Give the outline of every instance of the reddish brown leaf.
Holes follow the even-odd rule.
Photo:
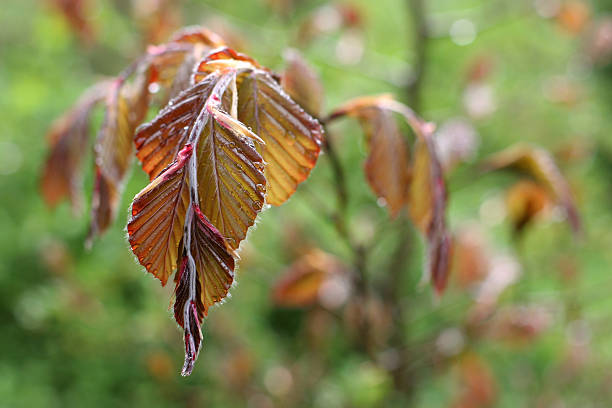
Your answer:
[[[384,200],[392,217],[396,217],[401,209],[405,206],[408,200],[410,177],[409,152],[405,141],[393,116],[393,112],[384,106],[389,96],[364,97],[356,98],[346,103],[332,113],[331,119],[345,115],[351,116],[359,119],[366,136],[369,152],[364,168],[368,183],[378,198]]]
[[[137,129],[135,137],[136,155],[141,162],[142,167],[152,180],[160,174],[162,170],[172,162],[186,142],[191,130],[191,124],[195,122],[202,106],[206,101],[214,86],[216,78],[211,76],[206,80],[201,82],[172,99],[165,108],[161,110],[157,117],[152,121],[141,126]]]
[[[309,113],[317,117],[321,114],[324,98],[324,90],[319,76],[312,67],[308,64],[297,50],[289,49],[283,54],[287,65],[281,77],[281,84],[290,97],[305,109]]]
[[[562,175],[550,154],[545,149],[523,144],[518,144],[494,155],[485,161],[484,166],[485,170],[494,170],[508,168],[517,170],[523,174],[529,176],[535,180],[549,191],[563,210],[570,225],[576,234],[581,233],[581,222],[575,205],[573,196],[567,182]]]
[[[133,83],[126,83],[126,77],[120,77],[114,81],[107,97],[106,105],[106,114],[95,145],[96,185],[94,189],[90,230],[88,238],[88,245],[97,236],[105,232],[115,218],[126,175],[132,160],[134,130],[147,114],[149,99],[147,73],[139,73]]]
[[[180,152],[176,161],[165,170],[134,198],[131,211],[132,216],[127,227],[130,244],[134,253],[142,265],[165,285],[169,277],[177,268],[178,252],[179,244],[182,238],[185,218],[189,199],[189,194],[185,179],[186,175],[185,165],[193,152],[193,147],[188,144]]]
[[[70,201],[74,211],[79,212],[82,206],[82,194],[81,165],[87,149],[90,130],[90,115],[94,107],[105,98],[111,84],[110,80],[96,84],[87,90],[74,106],[54,123],[48,133],[47,138],[51,149],[44,168],[41,180],[41,188],[43,196],[48,205],[53,207],[62,199],[67,197]]]
[[[186,235],[180,247],[183,247],[181,268],[177,274],[175,280],[177,284],[174,308],[175,318],[179,325],[184,328],[186,353],[182,375],[190,375],[201,348],[202,338],[201,326],[203,319],[207,314],[209,306],[223,299],[226,295],[233,281],[234,271],[234,260],[231,250],[222,236],[203,214],[197,205],[192,205],[191,212],[186,221]]]
[[[265,173],[268,184],[266,203],[278,206],[285,202],[295,191],[298,185],[308,177],[318,158],[323,135],[323,130],[318,121],[306,113],[301,107],[288,97],[270,74],[261,70],[253,70],[239,78],[238,97],[238,119],[253,130],[265,143],[261,148],[266,165]]]
[[[169,42],[181,43],[200,44],[213,48],[221,47],[225,45],[225,41],[217,34],[203,27],[197,26],[192,26],[180,30],[173,35]]]

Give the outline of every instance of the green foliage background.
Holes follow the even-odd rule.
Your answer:
[[[335,198],[329,164],[323,156],[311,178],[285,206],[265,211],[243,250],[237,284],[226,304],[213,310],[205,324],[205,344],[192,377],[179,377],[183,356],[182,337],[166,308],[173,288],[162,288],[136,264],[125,239],[124,226],[131,197],[147,182],[142,170],[135,168],[121,203],[122,212],[113,228],[87,252],[82,245],[87,232],[87,217],[74,218],[65,203],[52,212],[44,206],[38,191],[39,172],[46,153],[45,134],[49,124],[73,103],[82,91],[103,75],[115,75],[142,51],[141,33],[129,16],[127,2],[97,1],[91,17],[98,39],[91,47],[83,46],[48,1],[4,0],[0,20],[0,407],[113,407],[286,406],[326,407],[406,406],[405,396],[393,394],[390,375],[356,351],[343,333],[347,329],[335,321],[326,326],[323,344],[312,346],[305,337],[306,312],[276,308],[270,301],[269,289],[299,249],[312,244],[348,260],[349,254],[329,222],[313,211],[312,195],[332,207]],[[540,222],[528,231],[519,246],[513,243],[508,221],[490,228],[487,237],[494,246],[518,256],[524,272],[522,280],[505,292],[503,302],[551,304],[555,311],[552,326],[526,348],[512,348],[491,340],[478,343],[475,349],[488,363],[497,381],[497,407],[550,406],[547,401],[562,401],[568,407],[611,406],[612,397],[609,385],[612,362],[612,299],[609,295],[612,259],[612,195],[611,86],[609,69],[580,70],[582,40],[533,12],[532,1],[428,0],[432,19],[472,18],[482,30],[471,45],[459,46],[443,35],[430,40],[421,114],[436,123],[465,114],[462,101],[466,70],[478,55],[493,56],[495,69],[488,81],[496,95],[498,108],[490,117],[474,122],[482,140],[476,160],[519,141],[533,142],[553,150],[577,140],[593,147],[587,158],[562,167],[577,195],[586,233],[582,240],[573,240],[565,223]],[[405,82],[413,55],[408,5],[400,0],[355,1],[364,16],[365,53],[359,64],[344,66],[335,60],[336,34],[319,38],[302,51],[323,77],[328,109],[355,95],[391,92],[404,100]],[[186,0],[180,4],[185,25],[202,23],[216,16],[244,35],[250,55],[271,68],[282,68],[282,49],[294,44],[297,26],[321,1],[299,1],[291,17],[283,18],[261,1],[221,2]],[[461,324],[471,302],[468,294],[453,287],[436,303],[429,288],[417,289],[422,262],[421,247],[416,237],[405,282],[409,337],[417,342],[433,338],[443,329]],[[344,123],[333,127],[349,175],[351,232],[358,239],[367,238],[371,226],[390,223],[385,209],[377,207],[361,171],[366,150],[358,126]],[[504,175],[476,176],[470,163],[461,166],[449,177],[450,203],[448,217],[452,228],[482,219],[482,202],[501,193],[512,182]],[[458,390],[456,372],[432,366],[422,372],[413,406],[446,407]],[[578,374],[567,379],[557,375],[568,352],[568,325],[578,319],[588,327],[588,355]],[[561,75],[579,84],[584,94],[577,104],[570,107],[550,102],[542,90],[547,79]],[[370,258],[373,280],[384,280],[388,270],[381,268],[391,256],[398,233],[390,226]],[[292,371],[294,387],[287,396],[270,392],[270,371],[281,366]],[[576,259],[578,278],[570,285],[564,283],[559,269],[564,255]],[[241,387],[232,380],[231,369],[244,360],[251,368]],[[594,17],[605,14],[607,4],[592,4]],[[86,166],[86,190],[91,188],[91,165]]]

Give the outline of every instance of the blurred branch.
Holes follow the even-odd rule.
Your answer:
[[[429,34],[429,29],[426,15],[425,4],[425,0],[408,0],[408,5],[413,28],[412,39],[413,49],[415,56],[413,64],[413,71],[406,90],[407,92],[408,104],[414,111],[419,111],[421,103],[421,89],[426,70],[427,60],[427,42]]]

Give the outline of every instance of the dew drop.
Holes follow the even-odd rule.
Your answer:
[[[263,184],[256,184],[256,188],[258,192],[262,193],[265,192],[265,185]]]

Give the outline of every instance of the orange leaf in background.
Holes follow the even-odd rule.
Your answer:
[[[409,161],[409,150],[390,111],[379,109],[366,109],[360,113],[360,121],[364,130],[369,148],[369,154],[364,165],[365,174],[369,184],[378,197],[384,199],[392,217],[396,217],[403,206],[408,202],[408,187],[410,182],[411,172]]]
[[[389,210],[391,217],[396,217],[408,201],[410,177],[411,172],[408,147],[393,116],[393,112],[383,106],[384,102],[391,96],[383,95],[384,96],[363,97],[354,99],[344,104],[330,115],[330,120],[345,115],[351,116],[358,119],[364,131],[369,150],[369,154],[364,166],[367,181],[377,197],[384,200]]]
[[[484,169],[488,171],[508,168],[517,170],[523,174],[529,176],[548,190],[563,210],[568,221],[573,231],[577,234],[581,232],[581,224],[571,191],[567,182],[562,175],[550,154],[545,149],[523,144],[518,144],[493,155],[484,162]]]
[[[46,161],[41,180],[41,188],[43,197],[48,205],[53,207],[64,198],[69,198],[74,212],[79,212],[82,207],[82,180],[80,175],[82,163],[87,149],[90,132],[90,116],[92,111],[98,103],[104,100],[111,85],[112,81],[104,81],[93,86],[84,93],[74,106],[53,124],[47,135],[50,151]]]
[[[272,298],[277,305],[285,307],[305,307],[320,303],[327,304],[331,293],[325,293],[325,291],[331,292],[335,285],[349,284],[345,281],[336,279],[336,275],[342,275],[346,270],[344,266],[337,258],[318,249],[312,249],[301,257],[282,273],[281,277],[273,287]],[[342,298],[348,296],[348,287],[342,288],[338,287],[333,300],[342,303]]]
[[[529,180],[524,180],[517,183],[506,192],[506,203],[507,213],[513,225],[515,232],[519,233],[547,208],[551,205],[548,192],[541,185]]]
[[[287,66],[281,76],[281,84],[290,97],[300,105],[310,114],[316,117],[320,115],[323,107],[324,95],[324,90],[319,76],[313,68],[308,64],[297,50],[289,49],[285,51],[284,56]]]
[[[308,177],[318,158],[323,136],[323,129],[317,120],[313,118],[286,94],[270,74],[261,70],[255,70],[238,78],[238,119],[247,126],[265,142],[265,146],[259,147],[266,163],[265,173],[268,184],[266,202],[272,205],[278,206],[285,202],[296,190],[298,185]]]
[[[461,392],[450,405],[453,408],[484,408],[494,406],[497,398],[496,382],[492,372],[484,360],[473,352],[471,352],[461,357],[457,365],[458,374],[461,387]]]
[[[459,287],[464,288],[468,288],[485,278],[488,272],[489,264],[488,252],[485,243],[485,239],[476,229],[465,229],[457,233],[453,238],[453,251],[452,274]]]
[[[582,0],[570,0],[563,3],[556,17],[558,24],[570,33],[576,35],[583,31],[590,19],[591,15],[591,11],[587,3]]]

